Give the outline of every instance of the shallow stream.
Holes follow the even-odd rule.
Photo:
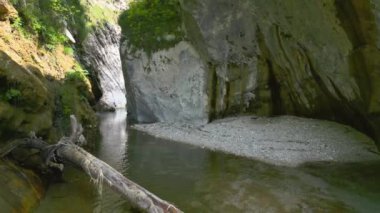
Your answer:
[[[101,136],[98,148],[94,154],[120,171],[129,178],[164,199],[170,201],[186,212],[322,212],[380,212],[380,162],[372,162],[356,164],[345,164],[315,163],[296,168],[279,167],[244,158],[160,139],[150,136],[138,131],[129,129],[126,124],[126,114],[124,110],[113,113],[106,113],[100,114],[100,128]],[[122,198],[105,187],[101,195],[87,176],[73,168],[66,168],[64,175],[64,182],[51,185],[48,190],[46,196],[39,207],[35,212],[41,213],[60,212],[80,213],[93,212],[131,212],[129,206]]]

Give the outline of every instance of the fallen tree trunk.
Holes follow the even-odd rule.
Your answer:
[[[34,136],[21,140],[17,140],[8,145],[0,152],[0,156],[2,157],[8,154],[15,148],[20,146],[38,149],[41,150],[42,155],[45,160],[46,165],[61,169],[62,171],[63,167],[60,160],[68,161],[79,167],[97,183],[101,192],[103,183],[105,183],[117,192],[124,196],[133,206],[145,212],[158,213],[172,213],[183,212],[171,204],[161,199],[152,193],[125,177],[116,170],[104,162],[95,157],[77,145],[78,144],[83,144],[85,140],[82,134],[83,130],[82,126],[77,121],[75,117],[71,115],[71,122],[72,132],[70,137],[62,137],[58,143],[53,145],[49,145],[40,139]]]

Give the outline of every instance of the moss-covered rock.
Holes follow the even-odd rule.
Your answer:
[[[59,93],[60,103],[57,107],[62,109],[62,114],[67,118],[72,114],[76,115],[77,118],[85,125],[90,125],[96,123],[96,117],[93,110],[90,106],[89,101],[91,95],[86,88],[86,85],[82,82],[76,80],[74,81],[65,81],[59,89]]]
[[[121,26],[124,37],[128,42],[129,47],[134,50],[143,50],[149,55],[154,52],[172,47],[180,41],[184,39],[184,32],[182,28],[181,9],[178,0],[167,0],[163,1],[159,0],[140,0],[138,1],[134,1],[129,4],[129,9],[122,14],[119,19],[119,25]]]
[[[6,135],[10,135],[14,133],[25,134],[29,133],[30,131],[41,132],[47,132],[52,127],[54,99],[53,94],[49,91],[46,83],[31,71],[23,67],[14,61],[4,52],[0,51],[0,62],[1,66],[0,71],[0,121],[0,137]]]
[[[37,68],[29,69],[20,65],[4,52],[0,51],[0,134],[0,138],[5,138],[26,136],[31,130],[47,139],[57,139],[58,136],[63,134],[65,128],[61,128],[59,122],[63,120],[68,120],[70,114],[74,114],[86,125],[96,125],[96,117],[89,103],[93,98],[90,92],[89,85],[86,79],[68,78],[63,82],[55,81],[49,81],[43,77]],[[67,126],[70,123],[66,122]]]
[[[39,202],[42,198],[44,192],[40,178],[33,173],[33,172],[29,170],[23,169],[8,161],[0,160],[0,183],[2,187],[0,189],[0,204],[2,212],[30,212],[37,206]]]

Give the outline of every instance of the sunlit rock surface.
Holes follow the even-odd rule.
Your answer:
[[[102,94],[97,106],[98,110],[114,110],[117,108],[126,108],[126,102],[125,85],[121,65],[119,49],[120,31],[119,27],[113,24],[106,23],[100,26],[99,26],[91,33],[88,36],[84,42],[84,59],[90,69],[95,72],[96,78],[96,83]]]
[[[205,125],[194,125],[182,123],[167,123],[143,124],[135,125],[134,128],[141,130],[157,137],[199,146],[205,148],[221,151],[258,160],[272,164],[284,166],[299,166],[305,163],[314,162],[355,162],[376,161],[380,161],[380,155],[372,139],[365,135],[350,127],[333,122],[313,119],[309,119],[292,116],[284,116],[272,118],[262,118],[254,116],[241,116],[221,119]]]
[[[276,0],[272,1],[261,0],[255,1],[244,0],[232,1],[223,0],[191,1],[180,1],[183,26],[190,44],[201,57],[196,67],[202,66],[206,84],[201,97],[206,97],[207,111],[205,118],[215,118],[244,113],[252,113],[262,115],[270,115],[289,114],[334,120],[350,125],[366,133],[379,141],[380,88],[379,51],[380,2],[373,0],[299,1],[295,0],[287,1]],[[161,108],[174,107],[172,117],[176,117],[177,111],[182,109],[171,103],[179,102],[186,94],[180,93],[172,101],[153,110],[140,109],[145,113],[159,117]],[[127,50],[122,52],[124,64],[146,64],[147,59],[143,57],[130,58]],[[144,108],[145,102],[155,101],[147,96],[144,102],[135,101],[141,96],[131,96],[131,109]],[[160,72],[171,75],[179,70],[170,69],[165,66],[151,66],[151,73]],[[146,69],[128,69],[133,66],[128,65],[123,67],[128,76],[132,73],[145,73]],[[156,78],[147,78],[133,84],[130,88],[134,88],[143,81],[145,85],[154,84]],[[166,55],[161,55],[169,61],[174,60],[177,56],[168,51]],[[180,82],[178,78],[166,85],[170,88]],[[169,98],[170,94],[158,91],[161,96]],[[180,81],[184,88],[192,83]],[[188,65],[187,69],[194,69]]]
[[[188,42],[180,42],[175,47],[157,52],[150,56],[141,51],[133,53],[133,56],[123,61],[126,71],[126,82],[128,102],[128,118],[140,122],[173,121],[204,122],[207,120],[207,98],[205,77],[207,68],[200,56]],[[128,51],[126,44],[122,48],[123,52]]]

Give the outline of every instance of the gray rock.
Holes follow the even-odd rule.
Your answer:
[[[229,115],[248,113],[266,115],[290,114],[309,117],[328,119],[351,125],[380,141],[380,74],[379,70],[380,64],[379,36],[380,22],[380,0],[365,0],[361,1],[349,0],[323,1],[242,0],[232,1],[224,0],[188,1],[180,0],[183,17],[183,25],[189,45],[201,56],[196,67],[202,66],[206,80],[202,96],[207,98],[204,119],[222,117]],[[136,100],[130,107],[135,108],[158,121],[162,120],[160,115],[162,107],[145,109],[145,102],[155,103],[153,95],[141,102]],[[163,108],[172,107],[171,117],[166,113],[166,118],[175,117],[182,108],[167,101]],[[148,78],[135,83],[131,81],[133,89],[137,83],[151,84],[154,79]],[[147,59],[137,57],[132,60],[134,64],[146,64]],[[162,67],[158,67],[169,76],[178,70]],[[123,54],[124,65],[130,64],[130,58],[125,50]],[[170,54],[161,56],[173,61],[177,56]],[[184,94],[178,94],[173,103],[180,101]],[[170,87],[178,83],[176,79],[166,85]],[[125,73],[133,72],[129,68],[134,66],[125,66]],[[152,74],[158,71],[155,66],[150,66]],[[164,91],[158,93],[164,96]],[[141,97],[137,95],[129,98]]]
[[[203,126],[180,123],[165,123],[145,124],[133,125],[134,128],[148,133],[154,136],[207,148],[221,151],[247,157],[277,165],[296,166],[309,162],[349,162],[372,161],[380,161],[380,155],[372,139],[350,127],[332,122],[328,121],[309,119],[291,116],[286,116],[271,118],[245,116],[243,117],[233,117],[215,121]]]
[[[173,121],[199,122],[203,123],[207,121],[207,96],[205,84],[206,74],[206,66],[201,59],[199,55],[189,43],[185,42],[180,42],[175,47],[157,52],[148,57],[146,53],[140,51],[134,53],[130,53],[125,42],[121,49],[125,55],[129,55],[127,59],[123,61],[123,65],[126,70],[125,78],[126,82],[128,102],[128,118],[140,122]]]
[[[84,52],[83,57],[87,66],[91,68],[91,70],[95,72],[97,78],[96,82],[102,93],[102,95],[97,105],[98,110],[114,110],[117,108],[125,108],[126,104],[126,96],[124,79],[122,71],[119,49],[120,31],[119,27],[106,22],[105,24],[99,26],[92,32],[91,32],[83,43]]]
[[[380,85],[379,63],[378,34],[380,1],[371,0],[359,1],[315,1],[311,2],[299,1],[267,1],[263,0],[255,1],[241,0],[233,2],[222,0],[209,0],[207,1],[181,1],[182,6],[187,15],[184,21],[189,36],[196,49],[208,57],[214,68],[209,70],[214,78],[209,79],[208,84],[213,85],[209,97],[215,100],[209,107],[214,117],[237,113],[247,112],[264,115],[288,114],[329,119],[352,125],[380,141],[379,97]],[[198,28],[200,36],[193,32]]]

